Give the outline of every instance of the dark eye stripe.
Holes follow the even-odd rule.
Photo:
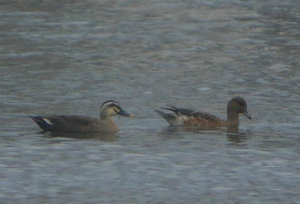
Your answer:
[[[119,112],[121,110],[117,107],[113,107],[113,109],[117,112]]]

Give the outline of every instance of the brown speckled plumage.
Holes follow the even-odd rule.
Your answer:
[[[235,97],[228,102],[227,109],[227,120],[223,120],[213,115],[206,113],[200,112],[196,112],[192,110],[174,107],[175,106],[170,106],[167,108],[162,108],[173,112],[171,113],[165,113],[161,111],[157,110],[155,111],[158,113],[172,126],[178,126],[189,127],[193,126],[208,127],[235,127],[239,125],[239,113],[243,114],[250,119],[252,118],[248,115],[247,108],[247,104],[245,100],[241,97]]]

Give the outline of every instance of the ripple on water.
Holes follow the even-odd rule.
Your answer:
[[[8,1],[0,7],[1,46],[0,63],[1,70],[0,91],[1,107],[0,126],[0,198],[3,203],[59,203],[63,201],[69,203],[200,203],[248,203],[299,203],[299,133],[300,127],[299,110],[299,45],[297,24],[299,5],[297,1],[279,2],[229,0],[200,2],[185,2],[111,1],[72,1],[59,4],[55,1],[45,1],[20,4]],[[99,104],[108,99],[119,100],[125,109],[137,115],[135,119],[115,118],[121,131],[114,135],[36,134],[39,129],[27,116],[37,114],[77,114],[99,116]],[[168,127],[167,123],[155,113],[154,109],[170,104],[206,112],[225,118],[227,102],[237,94],[247,99],[249,112],[254,116],[252,122],[241,116],[239,130],[234,132],[224,130],[210,131],[185,131]]]

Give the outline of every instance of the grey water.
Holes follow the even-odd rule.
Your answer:
[[[59,0],[1,0],[0,5],[0,166],[0,203],[300,203],[300,10],[299,0],[274,0],[270,1],[252,0],[207,0],[173,1],[163,0],[141,1]],[[39,128],[28,116],[54,114],[99,116],[100,104],[109,99],[117,100],[127,112],[135,114],[136,118],[115,117],[120,130],[116,135],[82,136],[41,134]],[[226,104],[234,96],[245,97],[253,121],[241,116],[239,130],[233,133],[222,130],[185,131],[172,128],[153,110],[168,104],[207,112],[226,119]]]

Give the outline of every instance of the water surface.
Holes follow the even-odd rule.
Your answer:
[[[0,203],[223,203],[299,203],[300,163],[300,109],[299,105],[300,97],[300,37],[299,14],[300,6],[298,0],[251,1],[233,0],[193,1],[63,1],[1,1],[0,12],[0,98],[1,102],[0,129]],[[78,114],[98,117],[100,104],[109,98],[119,101],[124,109],[136,115],[135,119],[115,118],[121,131],[115,135],[84,138],[71,138],[60,135],[39,134],[39,129],[27,115]],[[167,123],[153,110],[168,104],[200,110],[225,118],[227,101],[238,94],[247,100],[249,112],[253,118],[252,122],[241,116],[241,125],[237,133],[229,133],[225,130],[217,131],[179,131],[168,127]]]

